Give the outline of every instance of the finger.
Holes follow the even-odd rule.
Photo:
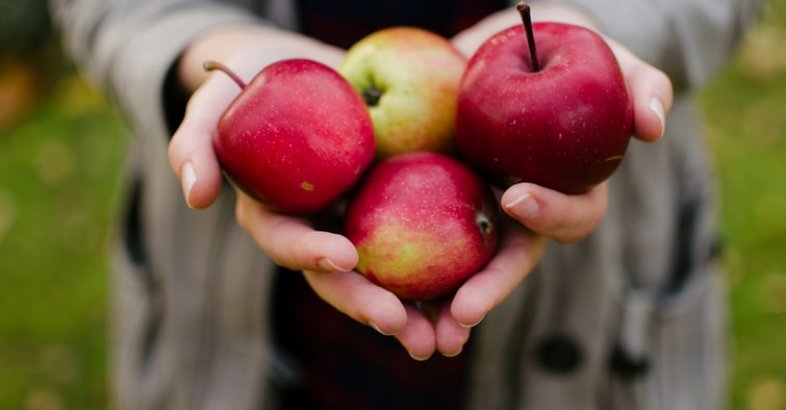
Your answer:
[[[530,183],[522,183],[514,185],[507,189],[502,196],[501,203],[503,210],[510,216],[534,232],[554,239],[562,243],[575,242],[584,238],[594,230],[602,219],[607,209],[607,183],[603,182],[586,193],[575,195],[568,195]]]
[[[406,324],[400,331],[395,334],[395,337],[408,352],[413,359],[420,361],[424,361],[430,358],[436,350],[436,338],[433,323],[413,306],[407,304],[406,308],[407,318]]]
[[[306,220],[273,212],[237,189],[236,212],[237,221],[253,238],[262,250],[278,264],[293,270],[312,270],[322,272],[348,272],[358,264],[358,254],[356,248],[346,237],[334,233],[314,230]]]
[[[343,272],[327,273],[308,271],[304,271],[306,280],[319,297],[338,310],[362,324],[370,326],[382,334],[387,335],[397,334],[403,331],[408,322],[408,313],[400,300],[392,293],[372,283],[359,273],[355,272]]]
[[[634,132],[636,137],[646,142],[654,142],[660,139],[666,131],[666,115],[672,104],[671,84],[664,73],[647,65],[643,65],[632,71],[627,80],[630,88],[634,90],[633,94],[634,102]]]
[[[527,231],[522,227],[511,223],[504,232],[498,252],[483,270],[470,277],[457,291],[450,308],[451,314],[459,325],[469,328],[476,325],[495,307],[501,303],[526,276],[533,268],[545,250],[545,238]]]
[[[460,354],[470,335],[470,328],[460,325],[452,315],[449,303],[445,304],[441,310],[435,326],[436,340],[436,348],[444,357],[454,357]]]
[[[632,95],[634,110],[634,133],[637,138],[647,142],[654,142],[661,138],[665,131],[666,123],[665,119],[673,103],[673,91],[671,81],[665,73],[640,59],[628,50],[612,40],[608,40],[620,65],[628,87]]]
[[[170,165],[180,181],[185,201],[190,207],[200,209],[209,206],[219,194],[222,183],[220,167],[213,148],[212,139],[220,117],[232,100],[240,91],[237,85],[222,74],[214,74],[190,98],[183,120],[170,141],[168,152]]]

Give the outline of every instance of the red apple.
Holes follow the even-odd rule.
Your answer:
[[[412,27],[392,27],[377,31],[363,38],[349,49],[345,60],[338,71],[357,89],[368,105],[374,127],[379,157],[384,158],[407,152],[420,151],[435,151],[446,152],[455,149],[454,138],[454,123],[456,100],[460,80],[468,60],[447,39],[429,31]]]
[[[373,282],[390,290],[401,298],[411,300],[429,300],[451,292],[469,276],[480,270],[494,253],[497,239],[497,210],[494,198],[488,186],[468,166],[442,154],[426,152],[417,152],[395,156],[374,166],[363,180],[355,196],[350,200],[344,222],[346,235],[357,247],[359,255],[357,270],[365,275]]]
[[[271,64],[258,73],[247,86],[224,67],[216,63],[207,64],[208,68],[219,68],[228,72],[243,89],[242,93],[232,102],[221,118],[213,142],[214,149],[222,168],[231,180],[246,193],[280,212],[299,214],[316,212],[330,205],[353,186],[374,159],[375,147],[372,124],[366,106],[355,90],[334,70],[320,63],[304,59],[290,59]]]
[[[531,34],[527,35],[521,26],[512,27],[493,36],[482,45],[471,59],[462,80],[458,101],[456,124],[457,142],[464,159],[502,188],[520,182],[531,182],[570,194],[583,192],[608,178],[622,161],[632,132],[633,122],[633,105],[617,60],[602,37],[589,29],[561,23],[529,23],[528,10],[520,9]]]

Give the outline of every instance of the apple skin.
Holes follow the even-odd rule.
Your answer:
[[[531,182],[569,194],[583,193],[609,177],[621,163],[632,134],[633,124],[633,104],[617,61],[605,41],[597,33],[581,27],[558,23],[534,23],[533,30],[540,70],[532,72],[526,36],[523,27],[515,26],[496,34],[486,41],[471,58],[462,80],[458,101],[456,123],[457,144],[465,160],[496,185],[503,188],[519,182]]]
[[[447,152],[455,148],[454,135],[454,123],[456,100],[460,80],[466,66],[467,59],[445,38],[426,30],[410,27],[392,27],[375,32],[365,37],[351,47],[338,71],[357,89],[369,106],[377,142],[378,157],[383,158],[411,151],[432,151]]]
[[[364,103],[354,90],[335,70],[315,61],[303,59],[290,59],[271,64],[259,72],[227,109],[220,119],[213,141],[214,150],[226,176],[245,192],[278,212],[293,214],[305,214],[318,212],[334,202],[354,185],[374,159],[375,145],[370,117]]]
[[[345,236],[357,246],[360,259],[356,269],[372,281],[406,300],[430,300],[449,293],[484,266],[495,251],[498,233],[498,208],[489,186],[466,165],[445,155],[432,152],[415,152],[392,157],[375,165],[362,180],[357,192],[350,200],[344,220]]]

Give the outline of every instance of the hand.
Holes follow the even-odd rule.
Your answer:
[[[503,228],[497,253],[482,271],[478,272],[462,285],[453,296],[426,303],[404,303],[392,293],[374,284],[357,272],[339,272],[329,273],[306,271],[305,275],[308,282],[321,298],[342,312],[358,321],[374,328],[382,334],[394,336],[415,360],[426,360],[437,351],[445,356],[451,357],[460,354],[469,337],[471,328],[479,323],[488,312],[504,300],[532,269],[539,259],[545,247],[544,237],[528,232],[518,224],[508,220],[509,224]]]
[[[436,323],[437,349],[444,353],[465,343],[469,336],[468,331],[462,332],[461,328],[469,324],[477,324],[495,307],[504,300],[534,267],[544,251],[546,237],[562,243],[576,242],[583,239],[597,227],[606,212],[608,187],[605,181],[581,195],[568,195],[530,183],[522,183],[511,186],[503,194],[500,201],[504,212],[519,223],[517,228],[508,227],[498,253],[485,269],[472,277],[458,290],[450,306],[450,315],[442,314]],[[624,47],[610,39],[606,39],[618,60],[634,102],[634,137],[646,142],[658,141],[665,131],[665,116],[671,106],[673,97],[671,83],[664,73],[639,59]],[[469,56],[484,41],[497,32],[520,22],[519,14],[512,9],[491,16],[476,26],[461,33],[453,39],[455,45]],[[562,21],[594,28],[592,21],[576,10],[566,6],[540,4],[536,14],[543,20]]]
[[[470,328],[478,323],[516,287],[537,263],[545,247],[545,236],[565,242],[581,239],[594,229],[605,211],[606,187],[604,183],[584,195],[568,196],[530,184],[520,184],[508,189],[501,201],[506,212],[523,225],[508,223],[500,242],[500,249],[486,268],[469,279],[456,293],[452,299],[418,306],[403,303],[392,293],[373,284],[360,274],[351,271],[357,262],[357,251],[347,239],[340,235],[314,230],[309,221],[276,214],[239,191],[237,198],[237,216],[240,223],[274,261],[290,269],[303,270],[308,282],[319,296],[345,314],[388,335],[394,335],[415,359],[425,359],[437,351],[447,356],[457,355],[468,339]],[[221,184],[220,172],[210,141],[220,114],[239,91],[231,80],[213,75],[192,97],[183,123],[176,133],[170,146],[170,162],[181,181],[187,203],[194,208],[207,208],[217,195]],[[292,55],[292,51],[313,48],[323,57],[322,61],[334,66],[340,61],[341,53],[310,40],[294,42],[303,48],[281,46],[273,53],[262,52],[252,58],[228,61],[228,65],[246,80],[267,63]],[[642,126],[637,102],[637,134],[645,140],[657,140],[663,128],[662,115],[648,121],[645,114]],[[184,73],[184,83],[196,87],[204,73]],[[671,105],[671,88],[662,98],[664,108]],[[202,53],[202,58],[192,58],[201,68],[201,61],[217,57]],[[645,70],[627,79],[646,79],[649,71]],[[634,56],[624,56],[636,68],[641,68]],[[198,57],[207,46],[185,55]],[[204,42],[220,50],[227,48],[215,47],[221,41]],[[533,212],[530,199],[535,201],[537,212]],[[647,81],[636,81],[637,88]],[[236,40],[226,44],[243,43]]]
[[[459,288],[454,297],[422,304],[405,303],[389,291],[376,285],[357,272],[352,271],[358,260],[357,250],[349,240],[338,234],[314,230],[309,220],[289,217],[274,213],[258,202],[238,191],[236,210],[237,220],[255,240],[261,249],[280,265],[296,270],[303,270],[306,279],[314,291],[326,302],[357,321],[373,328],[382,334],[394,336],[414,359],[425,360],[437,351],[446,356],[453,356],[459,354],[469,337],[470,328],[480,322],[486,314],[506,297],[534,267],[545,247],[544,237],[531,233],[509,219],[502,231],[498,251],[488,265]]]
[[[505,191],[500,200],[503,211],[520,224],[510,223],[506,227],[498,252],[485,269],[473,276],[459,288],[450,304],[440,308],[434,323],[434,345],[442,354],[450,355],[460,351],[469,336],[468,328],[478,323],[495,307],[505,299],[536,265],[545,248],[545,237],[564,243],[579,241],[591,233],[602,219],[607,207],[607,183],[603,182],[582,195],[567,195],[530,183],[515,184]],[[618,60],[634,102],[635,123],[634,128],[635,137],[646,142],[658,141],[665,131],[665,117],[672,104],[673,93],[670,81],[664,73],[639,59],[623,46],[610,39],[606,39]],[[521,21],[516,10],[506,10],[495,14],[459,34],[452,40],[455,46],[469,56],[490,36]],[[563,5],[539,4],[536,15],[541,20],[561,21],[581,25],[595,29],[593,21],[577,10]],[[397,336],[410,350],[419,349],[425,354],[429,352],[427,324],[410,309],[408,313],[417,319],[420,334],[416,338],[413,332],[401,332]]]
[[[205,61],[212,60],[224,63],[246,82],[250,81],[260,70],[271,63],[288,58],[310,58],[336,68],[343,58],[344,51],[299,35],[261,26],[239,26],[214,32],[198,40],[185,51],[178,64],[178,76],[184,88],[193,93],[188,103],[184,119],[172,138],[169,147],[169,159],[173,170],[181,182],[185,200],[189,207],[200,209],[208,207],[217,197],[222,185],[222,178],[219,165],[213,150],[212,139],[220,117],[230,103],[241,91],[233,81],[223,73],[208,73],[202,68]]]
[[[209,75],[202,70],[202,63],[207,60],[221,61],[247,82],[266,65],[285,58],[307,57],[335,67],[343,60],[343,51],[297,35],[260,27],[238,27],[210,34],[191,46],[180,60],[178,71],[181,82],[188,91],[193,91],[182,123],[175,133],[169,145],[170,164],[181,182],[184,198],[189,207],[200,209],[208,207],[218,196],[222,183],[220,167],[212,147],[212,137],[221,114],[240,91],[233,81],[221,73]],[[395,295],[373,284],[360,274],[352,271],[358,260],[357,250],[349,240],[338,234],[315,230],[309,220],[278,214],[236,189],[236,220],[274,262],[291,270],[303,270],[310,284],[321,297],[339,310],[362,323],[370,325],[384,334],[397,334],[414,357],[423,357],[433,352],[434,331],[412,307],[406,307]]]
[[[523,183],[512,186],[505,192],[501,200],[502,209],[509,215],[531,230],[550,237],[562,243],[576,242],[586,237],[597,227],[606,211],[607,203],[607,183],[604,182],[583,195],[567,195],[532,184]],[[615,41],[606,38],[619,63],[634,103],[634,137],[645,142],[655,142],[661,138],[665,130],[665,119],[673,101],[673,92],[671,82],[663,72],[641,60],[626,48]]]
[[[510,187],[502,197],[501,204],[504,211],[532,231],[552,238],[563,243],[574,242],[582,239],[592,232],[605,214],[607,203],[607,186],[604,182],[583,195],[567,195],[532,184],[522,183]],[[665,119],[673,101],[672,83],[663,72],[641,60],[626,48],[612,39],[604,37],[617,58],[634,102],[634,137],[646,142],[654,142],[661,138],[665,129]],[[521,24],[521,19],[516,9],[512,7],[491,15],[474,26],[460,33],[451,40],[455,46],[469,57],[487,39],[498,32],[512,26]],[[561,4],[538,3],[532,10],[532,19],[542,21],[555,21],[579,25],[598,31],[594,21],[578,9]]]

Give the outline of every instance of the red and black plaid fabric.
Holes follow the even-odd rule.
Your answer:
[[[363,0],[299,0],[300,19],[302,32],[331,44],[347,48],[364,36],[382,28],[393,26],[414,26],[428,29],[449,38],[478,21],[485,16],[506,6],[509,2],[497,0],[486,1],[476,0],[385,0],[378,1]]]
[[[378,409],[460,409],[463,401],[465,369],[471,349],[467,347],[461,355],[448,359],[437,354],[425,362],[418,362],[409,357],[404,348],[392,337],[384,336],[344,315],[318,298],[308,286],[301,273],[282,270],[278,273],[274,307],[276,312],[274,324],[274,339],[281,363],[289,368],[284,371],[289,380],[284,380],[279,390],[283,409],[301,409],[371,410]]]
[[[459,357],[447,359],[437,354],[426,362],[418,362],[412,359],[394,338],[383,336],[345,316],[318,298],[308,286],[300,273],[281,270],[278,275],[273,307],[275,314],[273,329],[276,350],[292,372],[291,379],[280,391],[283,408],[308,409],[372,410],[377,409],[457,409],[462,407],[466,364],[472,347],[467,345]],[[506,6],[505,1],[435,0],[389,0],[381,1],[359,0],[332,1],[324,0],[299,0],[302,32],[337,46],[347,48],[364,36],[384,27],[407,25],[425,28],[448,38],[492,12]]]

